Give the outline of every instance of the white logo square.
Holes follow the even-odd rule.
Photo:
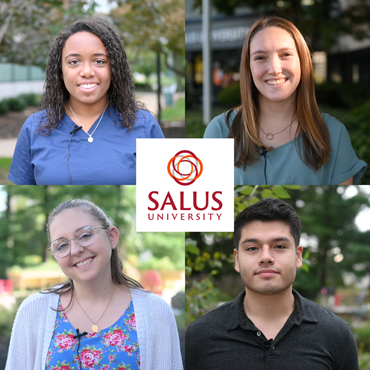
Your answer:
[[[136,231],[140,232],[155,231],[170,231],[174,232],[193,231],[233,231],[234,223],[234,139],[137,139],[137,176],[136,199]]]

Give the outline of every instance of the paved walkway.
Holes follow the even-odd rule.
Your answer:
[[[4,116],[0,116],[0,157],[7,158],[12,158],[20,129],[27,118],[31,114],[37,112],[37,108],[33,107],[22,112],[11,112]],[[185,137],[185,121],[179,122],[169,122],[162,125],[162,129],[166,138],[178,138]],[[137,92],[136,95],[138,100],[144,102],[148,110],[157,115],[158,109],[157,96],[155,92]],[[176,93],[174,99],[175,100],[186,96],[184,93]],[[161,100],[161,105],[162,109],[165,108],[165,100],[162,93]]]

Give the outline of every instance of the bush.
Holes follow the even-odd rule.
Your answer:
[[[11,310],[7,310],[7,309],[1,306],[0,307],[0,335],[7,338],[10,338],[10,336],[13,324],[17,310],[17,307],[15,307]]]
[[[325,84],[317,85],[315,89],[316,91],[316,97],[319,104],[324,104],[333,107],[338,107],[347,109],[351,109],[356,107],[364,103],[368,100],[370,100],[370,89],[368,88],[368,84],[358,83],[360,84],[351,84],[347,83],[343,84],[327,83],[329,84]]]
[[[27,106],[27,104],[26,100],[20,97],[16,97],[14,98],[8,98],[7,101],[10,110],[13,111],[20,111],[24,110]]]
[[[370,325],[368,325],[363,327],[352,329],[354,333],[357,343],[359,351],[360,352],[370,353]]]
[[[26,102],[27,106],[38,106],[38,105],[40,101],[40,96],[36,94],[32,93],[27,93],[29,94],[22,94],[17,97],[20,98],[24,100]]]
[[[6,114],[9,110],[9,105],[7,101],[8,100],[4,100],[0,101],[0,114]]]
[[[237,106],[241,104],[240,85],[241,84],[237,83],[220,91],[218,95],[218,102],[223,105],[227,106],[231,108],[235,106]]]

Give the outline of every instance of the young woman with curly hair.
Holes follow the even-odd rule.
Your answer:
[[[206,129],[204,138],[234,138],[235,150],[234,184],[357,184],[365,172],[367,166],[365,162],[358,159],[352,148],[348,132],[343,124],[330,115],[320,112],[315,99],[312,61],[310,52],[306,42],[302,35],[292,23],[280,17],[271,16],[258,20],[251,28],[247,34],[242,53],[240,72],[240,84],[242,105],[213,119]]]
[[[12,331],[7,360],[6,370],[102,369],[161,370],[183,370],[180,351],[179,338],[174,316],[170,307],[163,299],[152,293],[146,292],[138,282],[124,274],[121,260],[118,254],[119,230],[108,218],[102,209],[93,203],[83,199],[73,199],[62,203],[55,208],[48,217],[47,230],[49,241],[49,249],[64,274],[68,277],[67,281],[42,292],[31,296],[24,300],[18,310]]]
[[[30,116],[25,123],[19,136],[9,174],[9,180],[17,184],[136,184],[136,138],[163,138],[163,133],[151,113],[143,109],[143,104],[135,100],[134,85],[123,44],[117,32],[105,22],[97,19],[87,18],[78,21],[62,29],[57,36],[49,55],[44,92],[44,98],[39,112]]]

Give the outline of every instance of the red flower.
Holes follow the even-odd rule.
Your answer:
[[[120,344],[122,338],[122,334],[117,333],[107,333],[105,337],[104,342],[106,345],[115,346],[116,346],[119,344]]]
[[[98,363],[100,352],[101,351],[96,350],[92,351],[89,349],[84,349],[81,353],[81,358],[83,363],[85,367],[90,367]]]

